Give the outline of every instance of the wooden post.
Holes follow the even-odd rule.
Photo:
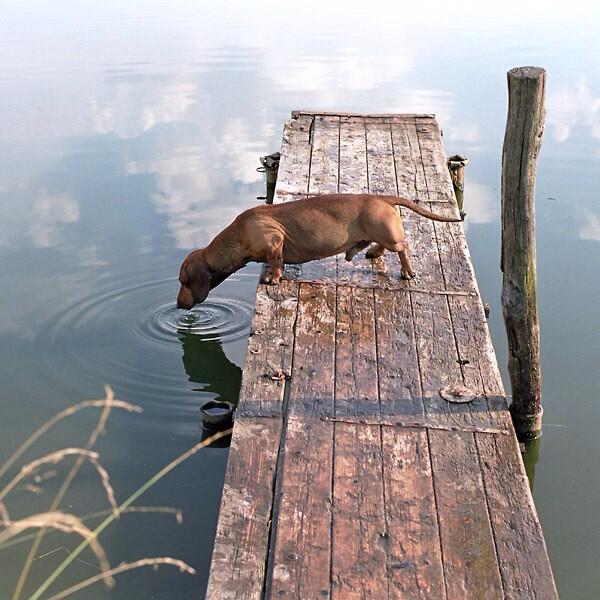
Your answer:
[[[453,186],[461,219],[464,220],[466,213],[463,209],[464,203],[464,167],[468,164],[468,160],[466,157],[459,155],[453,155],[447,159],[447,165],[450,172]]]
[[[508,71],[509,106],[502,158],[502,240],[501,267],[503,274],[502,299],[503,312],[508,341],[508,368],[511,380],[512,398],[511,413],[518,437],[523,440],[537,438],[541,433],[542,414],[539,333],[536,300],[536,269],[534,192],[537,157],[540,149],[544,123],[545,69],[531,67],[520,67]]]
[[[280,153],[277,152],[267,156],[260,157],[260,161],[262,166],[257,169],[260,172],[266,172],[266,179],[267,195],[264,197],[258,197],[265,200],[267,204],[272,204],[274,199],[274,195],[277,179],[280,157]]]

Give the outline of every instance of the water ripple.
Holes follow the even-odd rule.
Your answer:
[[[188,420],[196,414],[201,401],[227,390],[228,395],[234,394],[221,380],[230,378],[239,370],[227,357],[221,345],[248,336],[253,306],[248,300],[212,295],[203,303],[188,311],[176,308],[175,301],[178,285],[172,277],[132,283],[130,277],[112,277],[109,284],[63,309],[46,323],[40,334],[49,348],[43,358],[43,367],[53,378],[64,380],[68,377],[70,387],[87,394],[89,389],[101,389],[101,383],[109,383],[122,398],[151,405],[161,412],[168,410],[171,418],[177,415]],[[210,394],[205,399],[202,389]],[[150,275],[138,274],[143,278]]]

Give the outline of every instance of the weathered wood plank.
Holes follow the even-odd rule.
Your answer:
[[[224,486],[206,596],[207,600],[256,600],[261,599],[266,566],[273,494],[273,486],[281,428],[281,420],[246,417],[236,423],[230,447]]]
[[[317,194],[334,193],[338,191],[339,179],[340,131],[340,119],[336,116],[315,116],[313,126],[310,174],[308,188],[309,194]],[[302,265],[300,279],[306,281],[328,281],[335,282],[337,278],[337,262],[336,257],[330,257],[322,260],[309,262]]]
[[[413,430],[390,427],[382,427],[383,463],[387,524],[387,534],[384,543],[387,553],[390,598],[408,599],[417,598],[445,598],[440,540],[436,512],[428,438],[426,430]],[[375,290],[377,322],[378,373],[382,414],[413,420],[422,419],[424,413],[412,315],[409,294]],[[390,326],[392,314],[394,325]]]
[[[416,130],[416,124],[414,120],[390,125],[394,151],[394,157],[397,176],[397,187],[399,195],[404,195],[410,199],[420,201],[428,199],[427,192],[427,187]]]
[[[376,194],[397,195],[397,189],[393,147],[391,133],[389,124],[379,122],[375,119],[370,119],[365,122],[366,137],[369,193]],[[396,253],[386,252],[383,257],[375,261],[373,265],[376,273],[376,280],[378,287],[406,287],[400,276],[400,262]]]
[[[501,573],[505,597],[509,599],[528,598],[558,598],[541,528],[534,505],[516,437],[513,430],[503,389],[480,300],[476,297],[455,297],[449,297],[457,343],[464,366],[466,384],[478,393],[488,395],[488,411],[484,416],[490,425],[509,431],[510,436],[488,436],[476,433],[476,438],[484,480],[488,504]],[[474,413],[478,417],[474,421],[481,421],[482,413]]]
[[[443,149],[440,130],[435,120],[420,121],[416,126],[428,193],[428,197],[431,202],[451,202],[456,204],[456,199],[454,193],[450,175],[446,162],[447,158]]]
[[[291,374],[292,351],[294,336],[294,327],[297,310],[299,283],[283,280],[279,286],[259,284],[256,292],[255,310],[250,333],[241,384],[239,408],[240,414],[247,410],[261,414],[281,414],[282,410],[285,379],[281,376]]]
[[[335,416],[370,415],[380,415],[377,372],[377,353],[375,327],[375,311],[373,290],[356,287],[337,286],[336,332],[335,414]]]
[[[281,418],[264,418],[260,415],[280,414],[284,396],[283,382],[276,374],[289,372],[292,356],[292,345],[297,306],[298,283],[284,282],[277,287],[258,285],[256,306],[243,376],[238,409],[242,415],[246,409],[256,416],[237,417],[228,460],[206,598],[215,600],[243,598],[253,600],[261,597],[266,566],[273,495],[273,485],[282,424]]]
[[[556,598],[556,593],[541,530],[518,451],[461,224],[435,223],[405,210],[403,218],[417,279],[400,281],[398,257],[392,252],[371,263],[361,255],[351,265],[340,258],[289,269],[299,279],[274,288],[260,285],[228,468],[209,584],[209,598]],[[416,195],[431,211],[457,215],[437,122],[427,115],[349,115],[299,112],[285,128],[278,201],[291,200],[303,194],[337,191]],[[449,404],[439,396],[439,388],[450,383],[462,383],[481,395],[468,405]]]
[[[336,287],[302,283],[300,289],[292,378],[290,384],[288,417],[283,459],[278,474],[278,490],[274,524],[276,530],[266,596],[276,598],[326,598],[330,596],[331,522],[333,424],[319,419],[320,413],[333,414],[334,376]]]
[[[368,193],[369,189],[368,180],[366,135],[364,120],[351,117],[342,117],[340,124],[340,182],[339,189],[340,193]],[[341,285],[351,285],[372,287],[375,275],[372,261],[365,258],[364,253],[360,253],[349,263],[341,254],[337,258],[337,282]]]
[[[332,598],[346,599],[383,598],[387,596],[385,537],[386,530],[383,482],[381,477],[382,463],[381,435],[378,427],[334,422],[333,516],[332,531],[332,563],[331,568]],[[374,307],[373,291],[358,288],[338,287],[337,302],[335,408],[335,417],[379,414]]]
[[[307,115],[302,115],[287,121],[284,126],[280,160],[274,202],[281,202],[289,200],[291,194],[302,194],[308,192],[308,183],[310,166],[311,146],[311,130],[313,118]]]
[[[312,194],[336,193],[338,189],[339,173],[339,156],[340,122],[339,118],[316,116],[314,120],[314,127],[312,139],[311,167],[308,191]]]
[[[385,119],[401,120],[408,119],[412,120],[416,118],[423,119],[432,119],[436,115],[430,114],[422,114],[418,113],[412,114],[409,113],[405,114],[389,113],[373,114],[349,112],[334,112],[322,111],[296,110],[292,112],[292,118],[304,115],[334,116],[335,117],[350,117],[374,119]]]
[[[442,548],[447,598],[502,598],[502,589],[476,444],[473,433],[432,430],[428,432]],[[439,391],[443,386],[463,383],[446,296],[411,294],[423,393],[426,398],[426,410],[428,417],[442,423],[469,423],[465,416],[469,409],[461,405],[451,405],[440,397]]]
[[[368,193],[368,184],[366,150],[366,139],[364,123],[351,118],[344,118],[340,121],[339,144],[339,193]]]
[[[375,120],[369,120],[365,123],[367,150],[368,176],[368,181],[369,193],[374,194],[397,195],[397,191],[393,148],[390,127],[386,124],[380,124]]]
[[[433,222],[437,244],[440,251],[440,259],[444,275],[444,284],[446,290],[477,291],[473,267],[470,257],[465,237],[461,223],[453,223]],[[430,202],[433,211],[437,205]]]

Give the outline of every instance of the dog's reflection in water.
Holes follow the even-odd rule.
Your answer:
[[[180,331],[178,336],[183,348],[183,364],[189,381],[199,386],[193,390],[215,394],[215,400],[221,400],[237,406],[240,390],[242,369],[228,359],[219,340],[207,339],[201,335],[188,333]],[[232,436],[226,436],[218,440],[210,446],[217,447],[228,447]],[[214,430],[203,429],[202,436],[203,440],[214,434]],[[200,415],[198,417],[200,423]]]

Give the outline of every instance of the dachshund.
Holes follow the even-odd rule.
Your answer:
[[[432,220],[446,222],[459,222],[460,218],[441,217],[403,197],[363,194],[325,194],[284,203],[257,206],[243,212],[204,248],[193,250],[184,260],[180,268],[179,279],[181,286],[177,298],[177,308],[189,309],[205,300],[211,290],[249,262],[263,262],[269,264],[261,278],[261,283],[278,284],[282,276],[283,263],[297,264],[344,253],[346,260],[351,260],[356,254],[374,243],[366,255],[369,259],[381,256],[385,250],[397,252],[400,258],[402,279],[410,279],[415,275],[410,261],[401,218],[393,207],[402,206]]]

